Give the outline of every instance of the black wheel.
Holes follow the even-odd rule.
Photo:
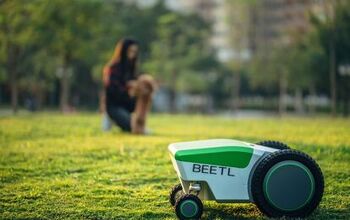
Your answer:
[[[169,197],[169,201],[172,206],[174,206],[176,202],[177,199],[181,197],[181,196],[185,194],[183,191],[182,186],[181,184],[178,184],[174,186],[171,190]]]
[[[182,220],[189,219],[200,219],[203,212],[203,205],[201,201],[196,195],[190,194],[183,194],[176,202],[174,208],[175,208],[175,212],[178,218]]]
[[[291,148],[287,145],[281,142],[269,140],[265,140],[267,141],[262,141],[255,144],[260,145],[276,149],[282,150],[286,149],[290,149]]]
[[[322,172],[320,168],[314,160],[309,156],[301,152],[293,150],[281,150],[267,155],[258,165],[252,177],[251,188],[253,199],[260,211],[269,217],[280,217],[284,216],[289,217],[297,217],[302,218],[307,216],[313,212],[317,207],[320,202],[323,195],[324,187],[324,180]]]

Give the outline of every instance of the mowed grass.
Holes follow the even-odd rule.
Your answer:
[[[282,141],[299,150],[306,152],[318,162],[325,176],[325,193],[319,208],[309,219],[350,219],[350,120],[341,118],[290,118],[242,119],[189,115],[154,115],[148,120],[153,131],[153,136],[138,136],[122,133],[116,128],[106,134],[100,130],[100,116],[96,114],[87,114],[64,115],[48,113],[0,118],[0,219],[21,219],[25,218],[48,219],[143,219],[172,219],[176,217],[168,201],[168,192],[178,181],[170,161],[167,146],[171,142],[216,138],[232,138],[254,142],[269,139]],[[264,217],[253,204],[219,204],[215,202],[205,202],[204,219],[264,219]]]

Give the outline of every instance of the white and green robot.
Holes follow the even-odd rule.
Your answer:
[[[208,140],[174,143],[169,145],[171,160],[181,183],[174,186],[170,194],[170,203],[174,206],[176,214],[180,219],[197,219],[201,217],[203,210],[202,200],[213,200],[224,203],[239,202],[253,202],[265,214],[270,217],[304,217],[309,215],[318,205],[322,198],[324,187],[324,179],[320,168],[312,158],[304,153],[291,149],[285,144],[274,141],[265,141],[255,144],[229,139],[214,139]]]

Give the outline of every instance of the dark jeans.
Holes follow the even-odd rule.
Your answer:
[[[124,131],[130,132],[131,130],[131,112],[129,111],[125,108],[121,106],[111,106],[107,108],[107,112],[109,117]]]
[[[115,122],[123,131],[131,132],[131,114],[135,109],[136,104],[136,100],[137,99],[126,96],[128,97],[124,97],[118,101],[114,100],[109,100],[107,99],[106,107],[108,116]]]

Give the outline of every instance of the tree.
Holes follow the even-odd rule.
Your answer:
[[[192,15],[181,15],[176,12],[170,12],[161,1],[151,7],[143,8],[125,1],[67,0],[59,0],[45,1],[41,0],[23,1],[0,0],[0,80],[4,81],[3,88],[11,84],[13,109],[17,109],[18,97],[35,96],[39,103],[45,103],[46,97],[50,97],[50,102],[56,105],[59,99],[60,108],[64,111],[69,107],[69,102],[77,96],[88,96],[90,100],[96,100],[96,96],[92,96],[93,92],[97,94],[100,83],[102,68],[110,57],[117,41],[124,37],[134,37],[140,41],[141,60],[147,60],[146,64],[140,67],[146,72],[154,73],[172,86],[171,74],[175,75],[176,86],[171,87],[173,92],[180,90],[192,92],[203,92],[208,83],[202,73],[207,73],[216,64],[208,45],[209,25],[196,16]],[[161,49],[164,45],[167,51]]]
[[[98,26],[97,19],[98,21],[100,3],[95,1],[77,1],[62,0],[58,1],[37,1],[35,11],[36,9],[34,20],[40,39],[45,45],[50,54],[58,59],[59,63],[59,67],[57,70],[57,74],[60,80],[60,107],[62,111],[64,111],[69,108],[70,89],[72,69],[72,64],[74,60],[86,56],[84,54],[87,50],[89,44],[93,38],[94,27]]]
[[[316,27],[321,44],[328,61],[327,63],[329,71],[329,90],[331,98],[331,111],[334,116],[337,112],[337,105],[338,107],[337,99],[341,98],[344,106],[348,106],[349,98],[348,92],[343,92],[344,88],[346,85],[347,79],[340,79],[340,76],[337,71],[339,66],[341,65],[350,63],[350,57],[348,52],[350,49],[350,4],[348,1],[344,1],[336,0],[338,1],[324,2],[324,6],[326,14],[326,19],[313,17],[313,23]],[[346,112],[348,107],[345,107],[344,111]]]
[[[157,27],[157,37],[151,46],[151,60],[145,65],[145,69],[149,72],[153,73],[170,88],[170,107],[172,111],[176,111],[176,94],[179,90],[186,91],[203,91],[204,82],[206,82],[205,78],[200,72],[204,70],[207,74],[210,69],[215,67],[215,60],[207,43],[209,35],[209,26],[199,17],[195,15],[185,15],[169,12],[159,17]]]
[[[228,26],[230,43],[232,48],[231,55],[226,61],[227,68],[233,72],[232,94],[231,95],[233,99],[233,106],[234,110],[238,110],[240,107],[240,96],[242,72],[244,72],[246,62],[248,57],[247,58],[248,47],[251,29],[251,15],[252,9],[256,4],[256,0],[249,0],[241,1],[243,0],[234,1],[226,0],[225,3],[226,4],[227,16],[226,21]]]
[[[27,1],[21,1],[1,0],[0,5],[0,63],[4,64],[5,68],[6,76],[10,83],[11,91],[11,104],[13,112],[16,113],[18,108],[18,79],[26,73],[25,61],[29,58],[28,53],[32,48],[33,38],[34,34],[31,28],[31,10],[30,12],[31,2]]]

